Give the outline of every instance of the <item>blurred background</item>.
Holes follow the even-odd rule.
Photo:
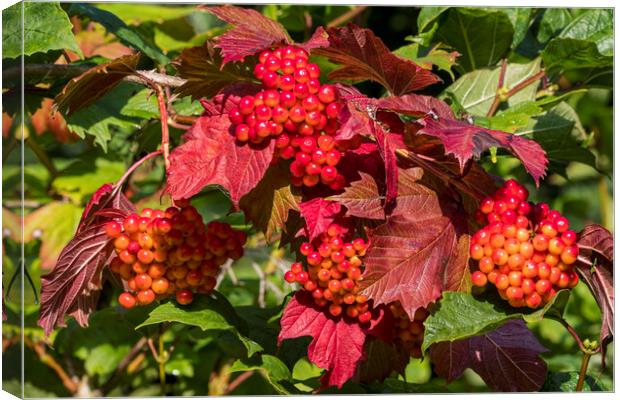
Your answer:
[[[142,86],[124,83],[93,104],[66,118],[52,111],[52,100],[69,78],[62,76],[27,76],[25,96],[24,169],[25,188],[24,253],[27,274],[25,278],[25,395],[30,398],[81,395],[128,396],[160,395],[156,363],[146,348],[138,350],[120,372],[119,367],[142,336],[133,328],[149,311],[148,307],[120,313],[116,300],[120,289],[107,283],[89,328],[81,330],[73,320],[52,335],[47,346],[41,329],[36,325],[41,275],[53,268],[58,254],[74,233],[85,204],[99,185],[116,181],[134,161],[160,144],[157,102]],[[544,201],[567,216],[576,232],[591,223],[598,223],[613,231],[613,90],[609,80],[601,82],[559,73],[548,77],[563,97],[554,110],[552,126],[566,130],[580,141],[555,159],[552,171],[537,190],[516,159],[499,153],[496,159],[485,155],[481,164],[491,173],[505,178],[514,177],[525,183],[535,201]],[[224,31],[223,23],[191,5],[113,3],[89,4],[96,12],[77,4],[61,3],[56,11],[64,13],[75,40],[75,46],[26,55],[25,64],[57,64],[94,65],[136,51],[109,19],[121,25],[171,61],[185,48],[198,45]],[[335,26],[352,22],[372,29],[390,49],[417,61],[430,59],[443,83],[430,88],[423,94],[444,95],[470,68],[448,58],[452,51],[464,52],[459,42],[450,43],[440,34],[455,11],[442,11],[425,25],[418,7],[379,7],[258,5],[259,11],[283,24],[297,42],[307,40],[317,26]],[[215,188],[201,193],[192,200],[206,221],[222,220],[251,233],[245,256],[222,274],[218,287],[245,319],[262,321],[261,335],[277,335],[277,324],[268,323],[293,287],[281,278],[293,259],[289,253],[265,242],[264,237],[251,230],[240,213],[230,213],[230,200]],[[16,273],[20,262],[21,240],[20,218],[21,196],[19,79],[4,79],[3,95],[2,135],[3,223],[3,282],[8,318],[3,325],[3,390],[19,393],[19,356],[20,276]],[[234,386],[240,372],[231,372],[231,364],[239,350],[224,337],[205,336],[201,331],[178,326],[166,331],[165,342],[176,346],[166,366],[166,378],[172,395],[267,394],[275,393],[262,374],[255,373]],[[510,63],[523,64],[535,59],[548,42],[587,9],[485,9],[474,12],[495,13],[502,24],[511,24],[513,43],[506,54]],[[394,376],[384,385],[345,385],[344,392],[356,393],[445,391],[454,392],[485,391],[485,384],[469,369],[461,379],[448,385],[434,374],[428,359],[411,361],[404,376]],[[579,371],[582,356],[572,338],[557,322],[547,320],[530,325],[549,352],[543,355],[552,371]],[[161,196],[164,179],[163,164],[158,160],[138,169],[127,186],[127,194],[138,207],[167,208],[170,199]],[[583,338],[598,339],[600,328],[600,310],[583,282],[575,288],[565,316]],[[319,370],[308,362],[302,346],[291,344],[279,353],[286,361],[298,390],[308,393],[318,387]],[[589,373],[602,387],[613,391],[612,375],[614,354],[612,342],[603,373],[599,355],[592,358]],[[172,104],[176,114],[191,117],[201,114],[201,104],[183,97]],[[3,73],[14,72],[20,57],[3,54]],[[377,84],[362,83],[358,87],[372,97],[384,95]],[[172,145],[178,145],[183,130],[171,127]],[[325,75],[334,67],[321,60],[321,69]],[[497,60],[491,65],[481,65],[480,69],[496,69]],[[11,16],[7,10],[3,12],[3,25]],[[140,68],[154,68],[149,59]],[[174,67],[167,66],[162,71],[174,74]]]

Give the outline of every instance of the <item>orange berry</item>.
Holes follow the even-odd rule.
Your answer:
[[[121,293],[118,299],[119,304],[123,307],[127,309],[129,309],[133,308],[136,304],[136,300],[134,296],[130,293],[126,292],[122,292],[124,293]]]

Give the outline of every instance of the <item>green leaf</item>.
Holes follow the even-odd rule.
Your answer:
[[[430,47],[425,47],[418,43],[414,43],[402,47],[394,51],[395,54],[406,59],[408,59],[427,69],[431,69],[434,64],[438,69],[447,72],[454,80],[454,75],[451,68],[457,65],[457,58],[460,54],[457,52],[450,52],[441,48],[440,43]]]
[[[71,164],[60,172],[59,176],[55,178],[52,184],[52,188],[58,193],[71,199],[78,204],[84,204],[88,198],[100,187],[104,184],[116,182],[123,174],[126,169],[124,162],[111,160],[101,157],[93,157],[93,154],[89,154],[82,159]]]
[[[535,141],[539,143],[546,152],[550,163],[550,170],[565,175],[565,168],[569,161],[579,162],[596,168],[596,159],[593,153],[581,144],[587,137],[583,127],[575,110],[565,102],[561,102],[543,114],[530,119],[527,125],[518,131],[518,135],[532,135]]]
[[[156,95],[149,89],[143,89],[129,99],[125,105],[121,108],[120,112],[122,115],[144,119],[159,118],[159,109]]]
[[[592,9],[580,15],[576,18],[560,33],[559,38],[568,38],[591,41],[595,43],[599,52],[606,56],[613,56],[613,9]]]
[[[535,13],[534,9],[526,7],[521,7],[517,8],[502,8],[497,10],[506,13],[512,24],[514,29],[514,35],[512,41],[511,48],[515,48],[522,42],[526,35],[526,34],[533,22],[533,16]]]
[[[68,49],[73,51],[82,57],[82,53],[72,32],[72,25],[67,15],[57,2],[24,2],[24,20],[23,33],[24,49],[23,54],[27,56],[35,53]],[[22,55],[22,3],[20,2],[2,11],[2,24],[3,58],[14,58]]]
[[[150,21],[161,23],[161,22],[186,16],[195,11],[195,7],[190,5],[184,6],[177,6],[165,4],[155,4],[117,3],[103,3],[97,4],[97,8],[112,13],[125,22],[129,24],[133,24],[137,25],[143,22]]]
[[[573,18],[568,9],[564,8],[549,8],[544,10],[542,17],[540,21],[536,39],[543,44],[547,42],[561,32]]]
[[[494,65],[504,56],[511,46],[514,31],[511,21],[505,13],[498,11],[490,11],[480,8],[450,8],[447,18],[442,20],[436,34],[436,38],[457,50],[462,55],[459,61],[459,69],[468,72],[481,68]]]
[[[209,296],[197,296],[191,304],[187,306],[182,306],[173,301],[170,301],[160,305],[152,311],[147,319],[136,327],[136,329],[164,322],[175,322],[187,325],[199,327],[202,331],[223,331],[232,333],[239,339],[246,349],[249,357],[264,349],[257,343],[245,336],[247,332],[247,327],[244,322],[237,314],[232,306],[223,295],[215,292]]]
[[[123,83],[113,89],[96,102],[70,115],[67,119],[68,128],[82,138],[88,135],[94,136],[95,142],[105,151],[107,151],[107,145],[115,132],[122,130],[134,130],[139,127],[138,120],[120,114],[126,100],[132,97],[139,86],[135,85]]]
[[[495,302],[475,297],[470,294],[461,292],[444,292],[442,298],[435,309],[431,310],[431,314],[425,322],[425,332],[422,350],[426,351],[430,345],[440,342],[459,340],[493,331],[509,320],[520,318],[527,322],[541,321],[544,317],[557,319],[561,317],[570,295],[570,290],[560,290],[552,300],[542,308],[530,313],[528,309],[514,309],[506,302],[497,298]]]
[[[450,97],[454,99],[468,112],[474,115],[482,116],[486,115],[491,105],[496,94],[499,79],[500,67],[478,70],[468,73],[462,76],[445,90],[441,97],[445,98]],[[526,64],[517,64],[511,63],[507,65],[504,83],[506,87],[510,89],[540,71],[540,58],[537,58]],[[535,100],[538,82],[531,84],[508,99],[506,103],[509,108],[523,102]]]
[[[418,32],[422,33],[427,30],[426,28],[433,22],[443,13],[451,7],[423,7],[420,11],[417,21]]]
[[[110,32],[117,36],[124,44],[140,51],[160,64],[168,64],[170,60],[156,46],[141,35],[134,29],[126,25],[122,20],[112,13],[88,4],[78,3],[73,3],[69,10],[69,14],[77,14],[85,16],[101,24]]]
[[[230,368],[229,372],[237,372],[255,370],[260,370],[267,380],[278,393],[288,395],[294,393],[299,393],[290,383],[291,377],[291,373],[287,366],[279,359],[271,355],[264,354],[260,355],[256,355],[246,360],[236,360]]]
[[[549,371],[544,385],[541,389],[541,392],[575,392],[578,380],[579,380],[579,372],[555,372]],[[583,391],[589,392],[598,391],[607,391],[608,389],[603,386],[597,379],[587,374],[584,381]]]
[[[554,38],[548,44],[542,52],[542,57],[546,68],[550,70],[557,70],[580,69],[608,67],[610,70],[613,65],[613,56],[607,56],[600,53],[596,44],[592,41],[567,38]]]
[[[532,116],[538,115],[542,113],[543,109],[534,102],[530,101],[527,101],[505,110],[498,112],[495,116],[488,118],[476,118],[476,122],[477,124],[491,129],[500,130],[505,132],[514,133],[521,129],[526,127],[530,123]]]

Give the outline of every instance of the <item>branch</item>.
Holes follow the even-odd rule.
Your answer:
[[[490,108],[487,113],[487,117],[490,117],[494,115],[502,101],[502,92],[504,89],[505,74],[507,69],[507,59],[503,58],[502,61],[496,93],[492,104],[491,104]]]
[[[39,81],[52,78],[55,79],[70,79],[80,75],[93,67],[92,65],[38,64],[29,64],[24,66],[23,72],[26,80],[34,78]],[[177,88],[187,82],[185,79],[178,77],[147,70],[138,70],[135,75],[131,75],[124,78],[124,81],[146,85],[146,80],[150,81],[162,86]],[[21,66],[9,67],[3,71],[3,79],[5,82],[21,80]]]
[[[139,160],[134,163],[124,174],[117,182],[114,187],[120,187],[130,174],[136,169],[143,163],[149,159],[150,159],[161,154],[163,152],[160,150],[158,150],[148,154]]]
[[[327,24],[327,28],[335,27],[343,24],[353,19],[364,11],[368,6],[358,6],[345,13],[331,21]]]
[[[134,359],[142,350],[147,341],[146,337],[143,337],[138,340],[130,351],[117,366],[114,372],[111,376],[100,389],[104,396],[113,388],[116,383],[118,379],[128,367]]]
[[[246,380],[253,375],[254,371],[255,370],[249,370],[251,371],[246,371],[241,374],[227,386],[227,387],[224,394],[229,394],[233,391],[241,384]]]
[[[158,101],[160,114],[161,129],[162,135],[161,142],[165,166],[165,169],[167,172],[170,166],[169,155],[170,150],[169,145],[169,136],[168,115],[167,108],[165,100],[163,91],[161,86],[156,84],[152,85],[155,90],[157,94]]]
[[[77,393],[78,387],[77,383],[71,379],[62,367],[57,363],[55,359],[46,352],[44,344],[40,342],[34,343],[28,337],[24,337],[24,343],[36,353],[41,362],[51,368],[57,375],[61,380],[66,389],[73,395],[73,394]]]

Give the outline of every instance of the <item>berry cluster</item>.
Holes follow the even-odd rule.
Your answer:
[[[318,65],[309,62],[309,54],[304,50],[294,46],[288,46],[261,52],[253,75],[262,82],[263,89],[254,96],[242,97],[236,107],[228,113],[238,142],[260,143],[275,137],[276,154],[274,158],[275,162],[280,159],[287,160],[295,158],[290,165],[293,185],[316,186],[320,181],[335,190],[341,189],[344,185],[344,179],[335,168],[341,157],[341,149],[333,136],[339,128],[338,117],[342,105],[337,100],[337,92],[333,85],[321,85],[319,80],[320,72]]]
[[[285,280],[290,283],[297,282],[302,285],[304,290],[311,292],[316,304],[322,307],[329,305],[328,310],[331,315],[338,316],[345,312],[348,317],[356,319],[361,323],[369,322],[371,318],[371,312],[367,297],[358,293],[359,287],[358,283],[362,274],[362,262],[361,257],[365,255],[368,244],[361,238],[357,238],[349,242],[345,241],[347,230],[338,224],[333,224],[328,227],[327,231],[320,235],[313,243],[305,242],[300,247],[301,254],[305,256],[307,261],[307,271],[300,262],[292,264],[291,269],[285,273]]]
[[[576,243],[576,233],[569,229],[569,221],[556,210],[550,210],[546,203],[533,204],[527,201],[528,191],[514,180],[509,180],[492,197],[484,199],[479,208],[477,217],[480,221],[486,219],[487,225],[473,235],[470,250],[471,258],[478,261],[478,271],[473,272],[472,279],[475,286],[485,286],[488,281],[496,286],[501,297],[515,307],[539,308],[551,300],[558,290],[575,286],[579,279],[572,265],[577,261],[578,249]]]
[[[424,327],[423,323],[429,315],[428,309],[422,308],[417,309],[414,315],[414,319],[410,320],[408,315],[404,310],[399,302],[394,302],[389,305],[390,310],[395,320],[394,327],[395,337],[398,344],[402,346],[403,350],[410,354],[411,357],[420,358],[423,356],[421,347],[424,337]]]
[[[124,280],[129,291],[120,294],[119,303],[126,308],[149,304],[156,299],[175,295],[178,303],[185,305],[193,301],[194,292],[207,294],[213,291],[220,268],[229,258],[235,260],[243,255],[243,245],[246,240],[246,234],[231,228],[229,224],[213,221],[205,226],[198,211],[183,200],[180,208],[170,207],[164,211],[146,208],[141,211],[140,215],[134,214],[128,216],[121,222],[111,221],[106,226],[106,232],[109,237],[114,238],[114,247],[117,255],[110,263],[110,269]]]

